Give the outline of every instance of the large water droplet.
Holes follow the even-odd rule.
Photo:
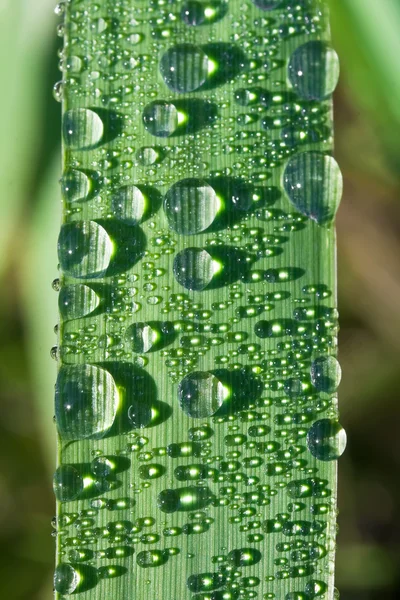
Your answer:
[[[103,277],[109,265],[113,249],[113,244],[106,230],[100,225],[93,221],[80,221],[62,225],[58,241],[58,255],[61,269],[66,273],[76,278],[95,277]]]
[[[84,486],[82,477],[74,467],[69,465],[60,465],[55,472],[53,479],[53,488],[56,498],[62,502],[75,500],[83,490]]]
[[[96,293],[89,287],[85,285],[78,284],[76,285],[68,285],[61,288],[58,299],[58,304],[61,316],[65,319],[72,319],[84,317],[94,311],[99,306],[100,300]]]
[[[338,165],[334,159],[330,156],[315,152],[305,152],[295,156],[288,162],[284,174],[284,186],[290,200],[297,210],[320,224],[326,224],[333,221],[342,196],[343,186],[342,176]]]
[[[179,113],[176,107],[173,103],[164,101],[153,101],[144,108],[142,118],[146,129],[153,135],[159,137],[167,137],[175,133],[179,126]]]
[[[64,200],[68,202],[75,202],[87,200],[91,189],[91,182],[88,176],[82,171],[75,169],[67,169],[64,173],[61,179],[61,189]]]
[[[128,327],[126,331],[125,336],[131,348],[134,352],[143,353],[149,352],[160,339],[160,335],[158,331],[148,323],[142,322],[137,322]]]
[[[176,280],[186,289],[199,291],[205,289],[212,280],[214,275],[220,271],[222,267],[220,263],[212,258],[212,257],[205,249],[195,248],[185,248],[176,255],[173,265],[173,270]]]
[[[192,26],[198,26],[203,24],[207,19],[205,11],[205,4],[196,0],[189,0],[183,3],[181,10],[181,18],[187,25]]]
[[[178,233],[186,235],[199,233],[207,229],[214,221],[221,207],[221,203],[214,189],[204,180],[192,178],[180,180],[167,191],[164,201],[164,208],[170,227]]]
[[[167,86],[174,92],[183,93],[195,91],[203,85],[207,78],[209,70],[209,59],[201,48],[192,44],[178,44],[167,50],[163,55],[160,62],[160,72]]]
[[[58,565],[55,570],[53,582],[55,591],[61,594],[65,595],[72,594],[78,586],[79,580],[79,576],[76,570],[70,564],[64,563]]]
[[[75,108],[65,112],[63,118],[63,135],[65,143],[69,148],[78,149],[88,149],[98,144],[103,137],[104,131],[103,121],[97,113],[89,109],[81,108]]]
[[[335,51],[325,43],[318,41],[311,41],[297,48],[292,55],[289,62],[288,69],[289,78],[293,86],[301,97],[310,100],[322,100],[331,94],[334,90],[337,84],[339,76],[339,60]]]
[[[129,186],[124,186],[120,188],[113,193],[111,202],[114,215],[118,218],[132,225],[140,222],[144,217],[148,204],[147,198],[139,188],[133,185]]]
[[[213,373],[197,371],[191,373],[182,379],[178,388],[178,398],[183,412],[189,416],[195,418],[205,418],[213,415],[222,405],[224,401],[229,395],[229,391]]]
[[[313,456],[319,460],[326,461],[336,460],[342,455],[345,450],[347,438],[345,430],[337,421],[330,419],[322,419],[315,422],[309,430],[307,436],[307,446]]]
[[[256,6],[262,10],[268,11],[273,10],[277,8],[281,5],[282,5],[282,0],[252,0],[252,1]]]
[[[310,372],[312,384],[318,390],[322,392],[333,393],[337,388],[341,380],[341,371],[340,364],[334,356],[318,357],[312,362]]]
[[[99,438],[104,436],[113,425],[118,406],[119,398],[117,387],[110,373],[99,367],[88,365],[63,365],[60,369],[57,379],[55,397],[55,409],[58,431],[63,439],[75,440],[93,437]]]

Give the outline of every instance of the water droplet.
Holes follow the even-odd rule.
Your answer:
[[[106,477],[112,473],[115,468],[115,464],[106,456],[98,456],[92,461],[91,466],[91,472],[97,477]]]
[[[53,487],[54,493],[57,499],[62,502],[75,500],[83,490],[84,486],[82,477],[74,467],[69,465],[60,465],[55,472],[53,479]]]
[[[131,427],[135,429],[147,427],[150,423],[152,419],[152,410],[150,405],[148,402],[136,401],[130,405],[127,413],[128,417]]]
[[[239,567],[251,566],[257,563],[261,560],[262,556],[261,552],[256,549],[252,548],[243,548],[241,549],[237,549],[229,552],[227,558],[229,562],[233,563],[234,566]]]
[[[252,0],[252,1],[256,6],[262,10],[268,11],[273,10],[277,8],[281,5],[282,5],[282,0]]]
[[[205,12],[205,8],[204,4],[198,1],[194,0],[189,0],[183,3],[181,10],[181,17],[184,22],[185,23],[190,26],[198,26],[203,24],[207,19]]]
[[[61,79],[61,81],[56,82],[53,87],[53,95],[54,99],[58,102],[62,102],[64,90],[64,83]]]
[[[82,221],[80,222],[74,222],[62,225],[58,241],[58,255],[61,269],[68,274],[76,278],[93,277],[103,277],[110,262],[113,249],[113,244],[106,230],[100,225],[93,221]]]
[[[72,594],[77,587],[80,579],[78,574],[76,570],[70,564],[64,563],[57,566],[55,570],[53,582],[55,591],[61,594],[65,595]]]
[[[229,395],[229,391],[216,376],[208,372],[194,371],[182,379],[178,387],[178,398],[183,412],[189,416],[195,418],[204,418],[213,415],[222,405],[224,401]]]
[[[310,100],[322,100],[331,94],[334,90],[337,84],[339,76],[339,60],[337,55],[333,48],[323,42],[317,41],[312,41],[298,47],[291,56],[288,67],[289,78],[294,88],[301,97]]]
[[[172,513],[178,511],[192,511],[201,509],[208,505],[212,499],[212,495],[208,487],[192,487],[186,487],[175,489],[166,489],[159,493],[157,499],[157,504],[161,511],[167,513]]]
[[[312,362],[310,371],[312,384],[318,391],[330,393],[335,391],[339,385],[341,380],[341,370],[340,365],[336,358],[332,356],[325,357],[318,357]]]
[[[115,191],[112,195],[111,203],[113,211],[116,217],[132,225],[140,222],[143,218],[148,208],[148,200],[144,193],[137,187],[133,185],[129,186],[124,186]]]
[[[200,592],[204,592],[211,591],[222,586],[225,582],[226,578],[223,574],[219,573],[203,573],[195,575],[191,575],[187,580],[186,584],[189,590],[196,593]]]
[[[137,150],[135,157],[136,156],[137,161],[144,166],[149,166],[155,164],[160,161],[161,155],[157,148],[153,147],[142,147]]]
[[[137,558],[137,563],[140,567],[145,568],[155,567],[163,565],[168,560],[168,556],[165,552],[158,550],[151,550],[149,551],[143,551],[138,553]]]
[[[60,181],[61,183],[61,190],[64,200],[68,202],[78,202],[87,200],[91,190],[91,182],[88,176],[82,171],[75,169],[67,169],[64,173]]]
[[[209,59],[201,48],[192,44],[178,44],[167,50],[163,55],[160,62],[160,72],[167,86],[174,92],[183,93],[195,91],[205,83],[209,72]]]
[[[176,280],[186,289],[199,291],[204,289],[209,285],[212,280],[214,275],[220,271],[222,267],[220,263],[212,258],[212,257],[205,249],[195,248],[185,248],[176,255],[173,264],[173,270]]]
[[[97,145],[102,139],[104,132],[104,128],[103,121],[97,113],[89,109],[81,108],[67,110],[63,116],[63,135],[65,144],[70,148],[77,149],[89,149]]]
[[[73,440],[95,437],[103,437],[112,426],[116,415],[119,399],[118,391],[113,378],[105,369],[90,365],[77,365],[71,366],[63,365],[58,373],[55,396],[55,407],[57,427],[62,438]]]
[[[153,101],[144,108],[142,118],[146,129],[153,135],[157,137],[167,137],[175,133],[179,126],[179,111],[173,103],[164,101]]]
[[[68,285],[61,288],[58,299],[58,304],[61,316],[65,319],[72,319],[84,317],[94,311],[99,306],[100,300],[96,293],[89,287],[85,285],[78,284],[76,285]]]
[[[165,473],[165,469],[162,465],[156,464],[148,464],[146,465],[141,465],[138,470],[139,476],[141,478],[147,480],[151,479],[155,479],[161,476]]]
[[[125,334],[125,337],[133,351],[139,353],[144,353],[149,352],[152,348],[160,339],[160,335],[158,331],[148,323],[141,322],[137,322],[128,327]]]
[[[180,234],[188,235],[202,232],[208,228],[212,224],[218,213],[221,207],[221,203],[214,189],[204,180],[192,178],[180,180],[167,191],[164,201],[164,208],[170,227],[175,231]]]
[[[309,430],[307,436],[307,446],[313,456],[319,460],[326,461],[336,460],[342,455],[345,449],[347,438],[345,430],[337,421],[329,419],[322,419],[315,422]]]
[[[315,152],[305,152],[297,155],[289,161],[284,172],[284,186],[290,200],[296,209],[320,224],[326,224],[333,220],[339,205],[342,196],[343,184],[342,176],[338,165],[334,159],[330,156]]]

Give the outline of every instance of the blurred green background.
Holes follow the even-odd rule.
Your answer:
[[[400,416],[398,394],[400,386],[400,218],[399,203],[400,181],[400,2],[396,0],[332,0],[333,41],[341,59],[342,75],[335,97],[336,155],[345,179],[345,192],[337,220],[338,239],[339,307],[341,316],[340,355],[344,375],[340,390],[341,420],[348,433],[348,446],[339,466],[339,530],[337,560],[337,583],[343,600],[392,600],[400,598]],[[51,597],[54,545],[50,522],[55,510],[51,482],[55,459],[55,440],[52,391],[57,371],[48,351],[56,342],[53,327],[57,320],[56,294],[51,290],[51,280],[57,276],[56,240],[60,221],[60,198],[58,184],[60,165],[60,106],[52,99],[52,85],[59,79],[57,51],[62,43],[56,34],[55,0],[0,0],[0,71],[2,75],[2,92],[0,96],[0,220],[3,226],[0,241],[0,376],[1,380],[0,419],[0,597],[9,600],[44,600]]]

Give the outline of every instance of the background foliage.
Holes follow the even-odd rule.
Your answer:
[[[338,239],[339,299],[341,329],[339,342],[343,379],[340,388],[341,421],[348,433],[348,447],[339,464],[339,527],[337,562],[337,583],[343,600],[391,600],[399,597],[400,520],[399,513],[400,414],[398,407],[400,336],[400,213],[399,209],[400,175],[400,72],[397,64],[400,53],[400,5],[397,0],[332,0],[333,41],[341,59],[342,77],[335,96],[336,156],[345,178],[345,194],[337,217]],[[56,240],[60,221],[59,167],[60,107],[52,98],[52,86],[59,78],[56,53],[62,41],[56,36],[56,20],[53,14],[54,0],[0,0],[0,55],[3,89],[0,99],[0,220],[3,228],[0,238],[0,376],[1,380],[0,415],[0,597],[10,600],[44,600],[51,597],[54,552],[50,522],[55,508],[50,482],[55,460],[55,434],[52,419],[53,402],[52,393],[56,370],[48,349],[56,342],[52,329],[57,320],[56,296],[51,289],[51,279],[57,276]]]

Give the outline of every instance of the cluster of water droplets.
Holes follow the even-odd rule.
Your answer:
[[[342,193],[341,171],[331,155],[331,96],[339,76],[338,58],[326,39],[326,12],[318,0],[180,1],[176,3],[153,0],[149,3],[118,0],[107,6],[74,0],[57,4],[56,14],[65,17],[57,30],[65,43],[59,54],[62,80],[53,87],[56,100],[63,101],[64,171],[60,181],[65,215],[57,246],[61,276],[52,286],[59,292],[59,345],[51,353],[60,363],[55,392],[56,421],[62,457],[54,476],[54,491],[61,508],[54,524],[60,551],[53,585],[61,597],[86,591],[100,584],[116,595],[114,581],[136,568],[139,595],[152,598],[162,586],[165,595],[204,600],[266,599],[305,600],[328,598],[335,513],[335,460],[343,453],[347,436],[338,421],[336,390],[342,377],[336,357],[338,323],[328,254],[334,252],[332,226]],[[182,581],[176,582],[176,569],[184,569]],[[287,59],[288,44],[295,49]]]

